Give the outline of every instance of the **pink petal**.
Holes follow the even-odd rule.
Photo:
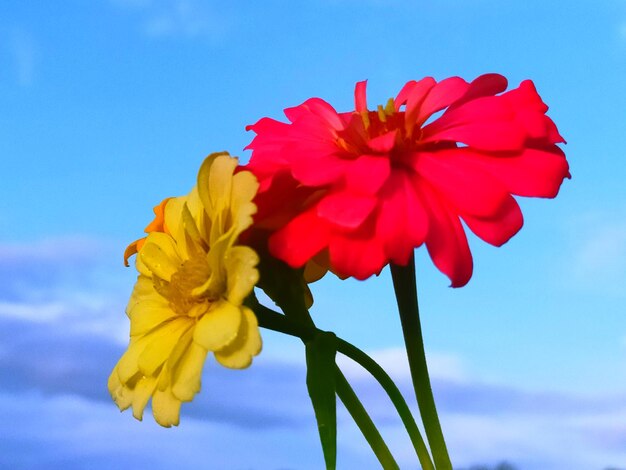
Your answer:
[[[319,117],[328,125],[333,128],[338,129],[342,127],[342,122],[338,114],[330,104],[319,98],[311,98],[300,105],[295,107],[285,109],[284,112],[287,118],[292,122],[294,122],[306,116],[313,115]]]
[[[258,210],[255,216],[255,227],[259,228],[278,227],[285,225],[286,221],[281,219],[286,216],[290,217],[298,213],[301,209],[302,201],[306,198],[306,194],[302,194],[304,189],[294,180],[288,167],[286,167],[274,173],[269,177],[260,179],[260,187],[254,201],[257,206]],[[251,170],[258,178],[258,175],[255,168],[249,165],[245,169]]]
[[[246,132],[251,130],[257,134],[261,134],[268,135],[272,140],[279,136],[285,135],[290,125],[270,118],[265,117],[258,120],[255,124],[246,126]]]
[[[380,201],[376,225],[376,234],[383,244],[387,258],[398,264],[406,264],[415,247],[419,246],[424,242],[428,228],[428,215],[418,194],[415,189],[419,183],[413,179],[409,173],[404,171],[393,171],[391,175],[379,196]]]
[[[361,81],[356,83],[355,90],[355,109],[358,113],[367,112],[367,105],[366,92],[367,80]]]
[[[269,240],[269,249],[272,254],[278,258],[284,261],[293,267],[301,267],[310,259],[323,249],[328,244],[330,233],[329,227],[326,222],[318,217],[313,208],[293,218],[285,227],[284,227],[273,234]]]
[[[319,116],[311,113],[300,115],[297,120],[292,123],[290,127],[288,136],[291,141],[301,141],[300,143],[306,142],[309,146],[311,143],[326,144],[329,148],[333,146],[336,139],[336,133],[334,129],[329,126],[328,122]]]
[[[450,149],[431,153],[421,152],[414,155],[415,160],[414,168],[419,175],[429,181],[432,188],[461,212],[481,217],[491,217],[498,213],[508,202],[510,196],[505,186],[481,167],[456,156],[459,149]]]
[[[410,135],[416,123],[417,118],[420,113],[420,108],[425,98],[432,88],[436,85],[436,81],[431,77],[426,77],[415,84],[407,98],[405,113],[405,121],[406,133]]]
[[[404,85],[394,100],[394,105],[397,112],[403,104],[405,105],[411,92],[417,83],[415,80],[411,80]]]
[[[346,235],[335,234],[332,238],[329,247],[329,255],[331,267],[336,274],[343,278],[351,276],[360,280],[364,280],[375,274],[379,274],[383,267],[387,262],[384,251],[379,241],[376,237],[354,237]]]
[[[474,100],[443,114],[442,116],[423,128],[423,142],[449,141],[458,142],[484,150],[520,150],[523,146],[527,135],[524,127],[517,122],[515,114],[506,100],[501,97],[487,97]]]
[[[335,153],[330,153],[325,150],[323,151],[299,143],[284,147],[284,152],[288,153],[292,156],[289,160],[294,178],[303,184],[309,186],[316,186],[325,185],[333,182],[343,176],[348,162],[342,159],[337,155],[338,149],[334,148]]]
[[[552,198],[556,196],[564,178],[569,177],[569,166],[562,151],[557,146],[552,146],[551,150],[527,149],[517,155],[507,156],[495,155],[477,152],[470,149],[460,149],[456,151],[457,158],[466,160],[480,166],[502,182],[511,193],[522,196]]]
[[[317,205],[317,215],[331,224],[346,229],[354,229],[360,226],[371,213],[377,203],[377,199],[374,196],[356,195],[350,192],[340,192],[338,193],[332,193],[324,197]]]
[[[467,90],[469,85],[466,81],[459,77],[452,77],[443,80],[438,83],[431,89],[425,98],[419,110],[419,113],[416,118],[416,125],[420,126],[433,114],[447,107],[452,103],[460,98]]]
[[[543,139],[550,143],[566,142],[559,133],[553,121],[545,115],[548,108],[539,96],[533,83],[529,80],[524,80],[519,87],[503,94],[502,97],[508,101],[510,106],[515,112],[517,121],[524,126],[530,138],[535,139]]]
[[[458,218],[452,211],[445,201],[435,195],[425,184],[420,187],[427,206],[429,210],[429,226],[426,245],[431,258],[438,269],[449,277],[451,281],[451,287],[463,287],[471,277],[473,269],[473,262],[472,257],[464,230]]]
[[[396,140],[397,130],[393,130],[370,140],[367,143],[370,149],[375,152],[382,153],[386,153],[390,151],[394,147]]]
[[[246,148],[260,151],[276,152],[287,141],[289,132],[290,125],[268,118],[262,118],[256,124],[247,126],[245,130],[251,130],[257,134],[252,141]]]
[[[507,204],[495,218],[480,218],[465,214],[461,214],[461,216],[470,229],[482,240],[495,246],[500,246],[504,244],[522,228],[523,224],[523,216],[518,204],[513,197],[509,196]]]
[[[485,74],[478,77],[470,83],[468,88],[464,95],[455,102],[450,105],[448,112],[468,102],[481,97],[492,96],[502,92],[506,90],[508,83],[507,79],[501,75],[492,73],[490,74]]]
[[[523,148],[525,140],[525,133],[521,127],[512,122],[497,122],[495,123],[474,123],[450,128],[430,135],[424,138],[422,142],[432,142],[445,141],[462,143],[476,149],[488,151],[518,151]]]
[[[358,194],[362,194],[375,195],[386,181],[391,171],[389,159],[384,156],[366,155],[362,155],[355,160],[346,163],[347,168],[344,174],[347,189]]]

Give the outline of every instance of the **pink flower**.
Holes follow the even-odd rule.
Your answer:
[[[294,267],[301,267],[312,259],[326,260],[337,275],[365,279],[379,272],[389,262],[406,265],[415,247],[425,244],[435,265],[450,278],[454,288],[466,285],[474,267],[462,222],[482,240],[499,247],[523,227],[522,213],[513,195],[555,198],[564,178],[569,177],[568,164],[562,151],[556,144],[564,142],[531,81],[523,81],[518,88],[505,92],[507,81],[502,75],[486,74],[469,83],[457,76],[437,82],[431,78],[408,82],[393,100],[371,112],[366,107],[366,82],[357,83],[355,91],[355,112],[339,113],[328,103],[315,97],[296,107],[284,110],[289,124],[264,117],[249,128],[257,134],[249,146],[253,151],[248,168],[260,181],[258,225],[273,230],[269,239],[269,252]]]

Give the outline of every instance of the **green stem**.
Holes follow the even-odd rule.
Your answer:
[[[364,407],[356,395],[338,366],[335,366],[336,382],[336,390],[337,394],[356,423],[378,459],[384,470],[399,469],[398,465],[391,454],[388,448]]]
[[[261,327],[300,338],[304,341],[312,339],[318,330],[314,327],[306,326],[298,322],[292,320],[285,315],[277,312],[259,303],[256,297],[251,296],[246,299],[246,305],[253,310]]]
[[[425,443],[421,435],[411,412],[401,393],[393,381],[381,366],[377,363],[369,356],[356,347],[340,338],[337,338],[337,350],[359,364],[371,374],[379,383],[388,395],[396,409],[405,427],[416,452],[418,458],[423,470],[434,470],[434,466]]]
[[[445,443],[435,404],[429,377],[420,322],[419,315],[414,258],[412,257],[407,266],[391,265],[391,271],[402,327],[411,375],[422,420],[435,464],[436,470],[451,470],[452,466]]]
[[[408,433],[421,465],[424,470],[433,470],[434,467],[426,446],[409,408],[401,393],[393,381],[382,367],[363,351],[337,336],[337,350],[359,364],[376,379],[388,395],[396,409]],[[316,329],[312,329],[290,320],[283,315],[262,305],[255,299],[251,299],[248,304],[255,312],[260,326],[307,340],[314,336]]]

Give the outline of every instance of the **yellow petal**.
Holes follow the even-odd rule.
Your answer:
[[[192,342],[180,361],[176,369],[174,382],[172,388],[172,394],[182,401],[191,401],[195,395],[201,390],[201,377],[203,368],[208,351],[197,344]]]
[[[176,197],[168,200],[165,208],[164,215],[165,225],[170,235],[177,238],[181,227],[182,208],[186,202],[186,197]]]
[[[120,359],[116,367],[117,369],[119,378],[122,384],[124,384],[128,381],[139,371],[137,362],[139,356],[147,344],[145,338],[142,337],[136,340],[131,340],[131,341],[127,350]]]
[[[202,245],[203,243],[201,234],[198,229],[196,221],[191,212],[187,204],[182,206],[182,222],[184,229],[186,235],[190,238],[198,245]]]
[[[240,305],[243,301],[250,293],[258,281],[259,277],[258,270],[254,267],[259,263],[259,258],[255,251],[249,247],[245,246],[235,246],[228,251],[224,260],[227,274],[227,297],[229,301],[235,305]]]
[[[141,273],[137,278],[133,291],[130,295],[130,300],[127,305],[132,308],[132,304],[138,302],[144,298],[152,296],[156,292],[154,289],[154,284],[149,276],[145,276]]]
[[[176,398],[171,392],[172,391],[168,389],[164,391],[157,390],[154,394],[152,402],[152,409],[155,420],[162,426],[167,427],[175,426],[179,425],[181,401]]]
[[[147,299],[137,303],[133,306],[129,313],[130,321],[130,335],[135,336],[144,334],[163,323],[176,317],[177,315],[163,298],[159,295],[155,293],[157,295],[151,296],[155,299]]]
[[[132,401],[132,392],[126,387],[122,384],[119,378],[117,367],[115,367],[110,376],[108,382],[108,389],[114,401],[121,411],[123,411],[131,405]]]
[[[245,307],[241,307],[243,314],[243,321],[237,339],[227,347],[215,352],[216,361],[228,368],[240,369],[248,367],[252,361],[252,357],[260,353],[262,346],[262,341],[259,331],[257,318],[249,308]]]
[[[159,375],[159,378],[157,386],[159,390],[163,391],[167,388],[171,388],[173,371],[175,371],[182,356],[193,342],[193,335],[194,329],[190,328],[184,332],[174,347],[163,367]]]
[[[156,378],[150,377],[142,377],[137,383],[133,392],[132,403],[133,415],[136,419],[141,421],[143,416],[143,411],[145,408],[156,387]]]
[[[187,197],[187,206],[191,214],[195,221],[195,224],[203,239],[207,243],[210,239],[209,233],[210,234],[212,223],[210,218],[205,210],[204,206],[201,202],[197,186],[194,187]]]
[[[257,207],[252,201],[257,193],[259,186],[258,179],[250,172],[246,171],[242,171],[233,176],[233,183],[230,210],[232,214],[233,224],[236,228],[237,236],[253,223],[253,216],[257,211]]]
[[[122,383],[125,384],[135,376],[139,371],[139,358],[147,347],[153,343],[159,344],[162,339],[170,334],[170,329],[168,324],[163,324],[142,336],[132,337],[127,350],[123,355],[117,365],[119,377]]]
[[[166,361],[183,333],[194,325],[188,318],[179,318],[164,325],[160,328],[159,334],[154,336],[138,357],[138,362],[139,370],[144,374],[148,376],[153,375],[158,368]]]
[[[140,256],[136,256],[135,259],[135,266],[137,270],[142,276],[150,278],[152,277],[152,273],[150,270],[141,259]]]
[[[180,257],[177,255],[175,243],[172,237],[168,234],[157,232],[152,232],[148,237],[146,242],[140,251],[138,256],[148,269],[160,278],[169,281],[171,277],[178,269],[181,263]]]
[[[230,197],[232,181],[232,175],[237,165],[237,160],[229,156],[228,153],[221,152],[209,155],[202,164],[198,174],[197,186],[200,199],[207,213],[211,216],[218,213],[222,207],[230,202]]]
[[[221,349],[229,344],[236,338],[242,318],[242,314],[240,309],[226,301],[222,301],[202,317],[197,323],[194,334],[194,341],[207,350],[214,351]]]

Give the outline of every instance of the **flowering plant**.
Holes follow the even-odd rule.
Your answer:
[[[147,236],[129,245],[124,261],[134,254],[139,276],[127,308],[131,324],[129,347],[111,374],[108,388],[121,410],[130,407],[138,420],[151,397],[154,419],[163,426],[178,425],[181,402],[190,401],[199,390],[203,364],[209,351],[225,367],[246,368],[261,349],[259,326],[302,338],[306,350],[307,387],[314,409],[327,468],[336,468],[336,395],[342,400],[385,469],[398,466],[369,416],[334,360],[337,352],[349,356],[368,370],[388,393],[409,434],[422,469],[452,469],[431,390],[419,319],[413,250],[424,243],[436,267],[450,278],[452,287],[463,287],[472,276],[472,258],[462,222],[483,241],[500,247],[522,228],[522,214],[514,196],[555,197],[570,168],[558,144],[564,142],[531,81],[507,92],[507,79],[492,73],[468,82],[456,76],[437,82],[431,78],[408,82],[393,99],[371,111],[366,104],[366,82],[356,83],[354,111],[339,112],[318,97],[286,110],[287,123],[265,118],[247,128],[256,134],[249,147],[253,153],[247,166],[225,153],[210,155],[200,167],[197,184],[187,196],[167,199],[155,208],[155,220],[146,228]],[[317,329],[308,310],[313,300],[307,285],[330,271],[342,279],[352,277],[363,281],[390,265],[413,383],[426,439],[422,438],[408,405],[387,373],[362,351],[332,333]],[[281,314],[259,303],[252,290],[256,285],[282,309]]]

